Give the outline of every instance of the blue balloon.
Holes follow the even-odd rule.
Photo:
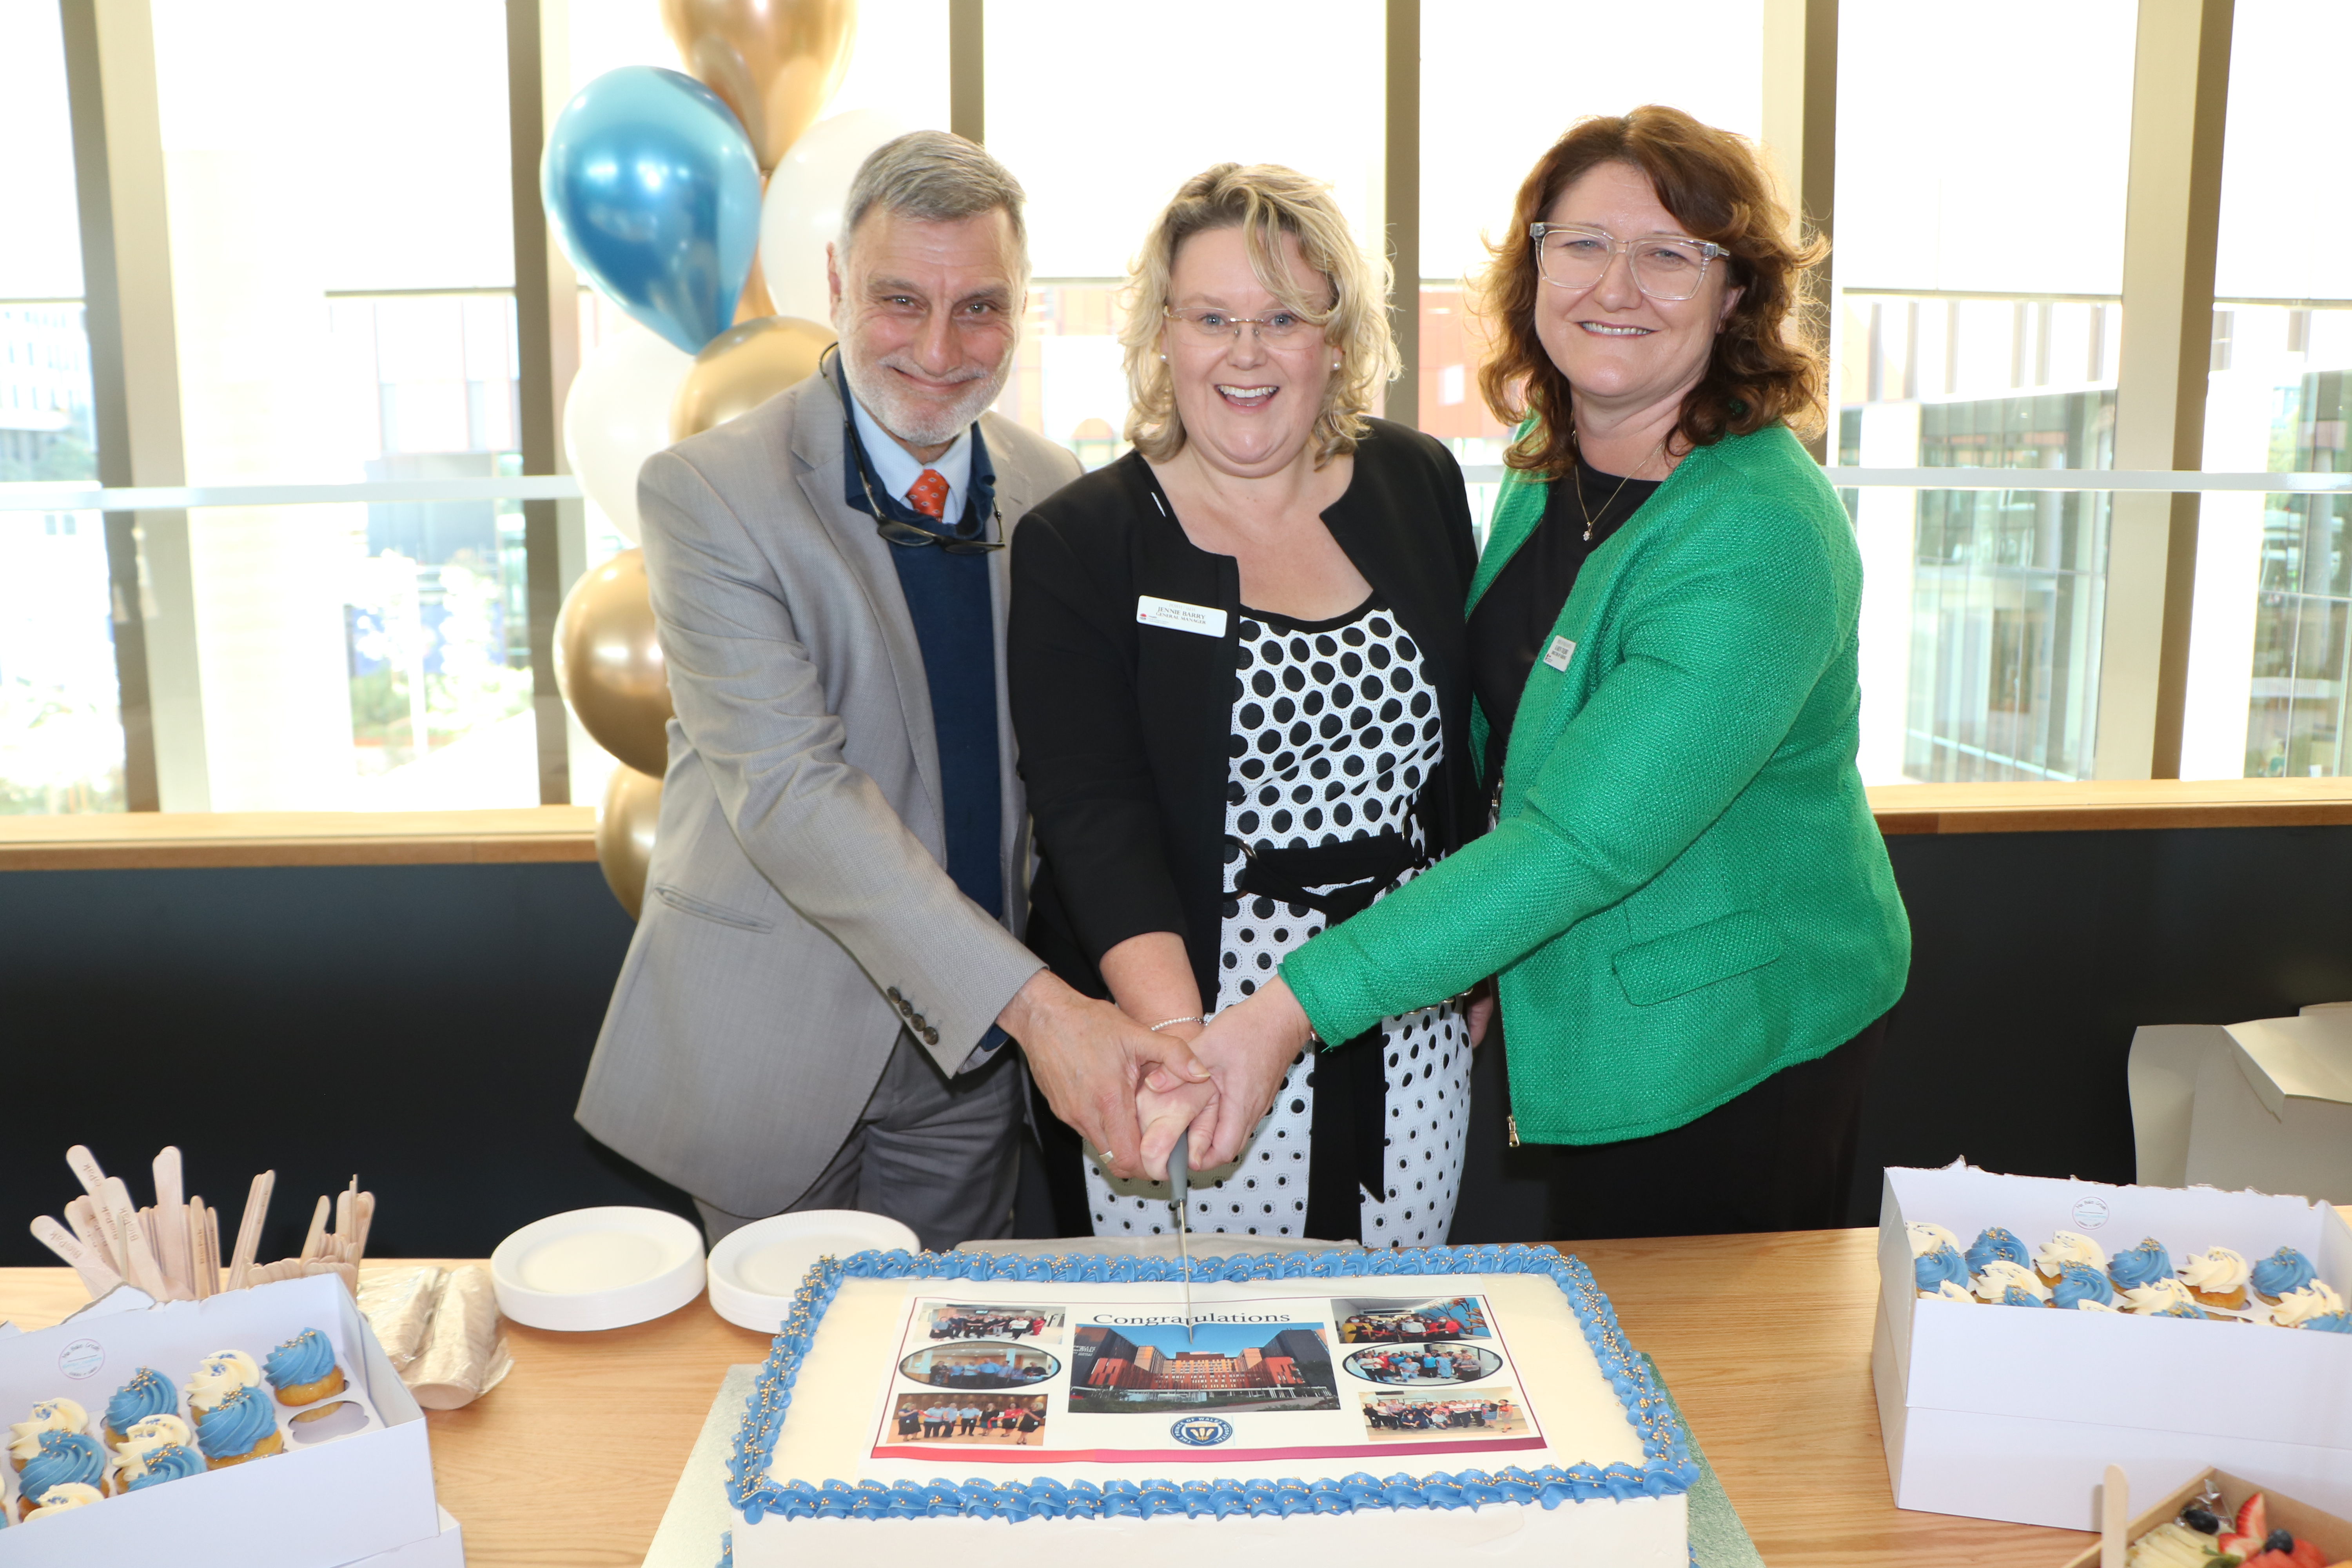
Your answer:
[[[573,266],[635,318],[688,353],[696,353],[730,325],[757,245],[761,191],[755,157],[741,125],[720,100],[699,82],[675,70],[627,66],[601,75],[572,98],[558,118],[541,161],[541,196],[559,241]]]

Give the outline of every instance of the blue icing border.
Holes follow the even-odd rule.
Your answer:
[[[864,1251],[845,1259],[825,1257],[809,1270],[749,1400],[729,1463],[728,1501],[752,1525],[772,1511],[788,1519],[1152,1517],[1159,1514],[1258,1516],[1536,1503],[1549,1510],[1564,1502],[1681,1495],[1699,1475],[1667,1399],[1624,1337],[1609,1301],[1583,1264],[1545,1247],[1513,1246],[1197,1258],[1188,1267],[1195,1283],[1358,1279],[1401,1275],[1547,1275],[1556,1281],[1643,1447],[1643,1465],[1570,1466],[1376,1478],[1365,1471],[1316,1481],[1205,1479],[969,1481],[776,1482],[765,1473],[800,1371],[822,1318],[845,1278],[1096,1283],[1161,1282],[1182,1279],[1187,1267],[1178,1259],[1072,1255],[1038,1258],[966,1252]]]

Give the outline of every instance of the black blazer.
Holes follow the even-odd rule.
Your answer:
[[[1241,605],[1235,561],[1192,546],[1143,458],[1134,452],[1063,488],[1027,513],[1013,537],[1008,647],[1009,699],[1040,857],[1026,940],[1059,977],[1088,995],[1108,995],[1097,966],[1103,953],[1129,937],[1166,930],[1182,937],[1205,1006],[1215,1005],[1226,848],[1223,834]],[[1423,819],[1433,852],[1454,850],[1483,824],[1469,746],[1469,662],[1463,607],[1476,559],[1459,465],[1442,444],[1409,427],[1371,419],[1345,494],[1321,515],[1334,538],[1420,648],[1438,698],[1445,745],[1442,768],[1424,786]],[[1140,595],[1224,610],[1223,637],[1138,624]]]

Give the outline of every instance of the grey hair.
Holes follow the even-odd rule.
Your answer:
[[[1030,270],[1023,208],[1026,193],[1009,170],[977,144],[950,132],[926,130],[903,134],[872,152],[857,170],[846,196],[835,255],[845,270],[854,234],[864,218],[877,205],[923,221],[951,222],[1002,209],[1007,216],[1024,287]]]

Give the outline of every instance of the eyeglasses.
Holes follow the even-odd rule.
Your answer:
[[[992,517],[998,538],[992,542],[984,536],[966,538],[945,534],[887,517],[872,487],[858,446],[852,416],[844,398],[844,454],[854,467],[879,536],[893,546],[907,548],[935,546],[952,555],[980,554],[1005,548],[1001,508],[992,500]],[[837,346],[827,351],[838,359]],[[825,374],[821,354],[820,374]],[[841,389],[835,385],[836,397],[841,397]]]
[[[1229,337],[1238,341],[1244,325],[1255,327],[1259,342],[1277,347],[1306,340],[1310,333],[1320,333],[1325,320],[1290,310],[1279,310],[1263,317],[1250,317],[1211,307],[1162,308],[1165,319],[1184,324],[1203,342],[1218,342]]]
[[[1667,302],[1688,300],[1697,293],[1711,260],[1732,254],[1725,247],[1692,238],[1652,236],[1620,241],[1599,228],[1550,224],[1530,223],[1528,232],[1535,247],[1539,274],[1552,286],[1582,290],[1598,285],[1616,253],[1625,253],[1636,288],[1647,298]]]

